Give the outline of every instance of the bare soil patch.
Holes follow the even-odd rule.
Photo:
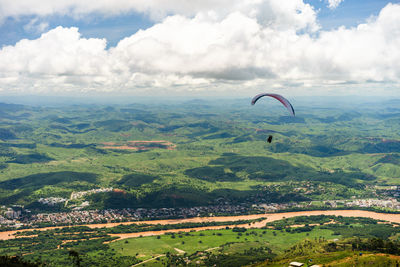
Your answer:
[[[108,149],[127,150],[142,150],[161,149],[172,150],[176,149],[176,145],[169,141],[163,140],[159,140],[145,141],[139,140],[141,141],[126,141],[128,142],[118,144],[114,142],[105,142],[101,144],[105,145],[101,149]]]

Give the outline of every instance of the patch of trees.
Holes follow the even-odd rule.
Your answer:
[[[234,137],[236,136],[226,132],[221,132],[223,133],[219,133],[211,135],[204,137],[202,138],[206,140],[213,139],[221,139]]]
[[[354,239],[351,243],[352,247],[353,250],[370,251],[384,253],[391,254],[400,255],[400,242],[384,239],[378,238],[362,239],[356,238],[358,239]]]
[[[166,186],[162,188],[154,188],[154,190],[147,193],[140,197],[137,196],[136,193],[127,191],[102,193],[94,194],[87,197],[90,202],[95,204],[92,208],[104,209],[111,208],[119,209],[126,208],[161,208],[184,207],[191,207],[199,205],[209,205],[213,204],[213,198],[210,193],[195,189],[188,186]]]
[[[289,218],[267,223],[266,225],[268,226],[279,227],[284,228],[292,225],[296,225],[305,224],[303,225],[312,224],[321,224],[326,223],[336,218],[334,217],[336,216],[318,215],[313,215],[311,216],[300,216]]]
[[[155,180],[159,178],[160,177],[145,174],[139,173],[133,173],[124,176],[118,181],[116,183],[117,185],[124,186],[128,188],[134,187],[138,187],[144,184],[152,183]]]
[[[388,153],[399,152],[400,150],[400,141],[396,141],[395,140],[391,141],[384,141],[376,143],[369,143],[364,146],[359,152],[362,153]]]
[[[12,148],[5,146],[0,146],[0,156],[7,157],[12,157],[16,155],[16,153]]]
[[[23,148],[33,149],[36,148],[36,143],[12,143],[6,142],[8,143],[0,143],[0,148],[6,148],[10,147]]]
[[[7,163],[27,164],[37,163],[41,163],[48,162],[54,160],[54,158],[52,158],[44,154],[37,153],[33,153],[31,154],[18,154],[14,155],[12,160],[7,161]]]
[[[334,231],[334,235],[340,235],[344,237],[351,237],[355,236],[365,238],[375,237],[378,238],[387,238],[399,231],[391,225],[385,224],[378,224],[374,225],[364,225],[360,226],[344,225],[330,225],[325,227]]]
[[[16,139],[17,137],[14,132],[9,129],[5,128],[0,128],[0,139],[4,141],[9,140]]]
[[[270,148],[272,152],[279,153],[283,153],[288,152],[295,153],[304,154],[316,157],[327,157],[345,155],[350,154],[351,152],[338,149],[332,146],[327,146],[322,144],[310,146],[306,147],[293,144],[289,142],[284,143],[280,142],[274,142]]]
[[[289,161],[275,159],[269,157],[251,156],[229,155],[223,156],[215,160],[209,162],[210,165],[219,165],[220,168],[229,168],[234,174],[237,172],[247,172],[250,179],[257,179],[271,181],[282,181],[295,180],[300,181],[307,180],[329,182],[341,184],[348,186],[355,187],[359,184],[355,183],[355,179],[368,180],[373,180],[377,177],[357,171],[349,172],[337,171],[333,173],[329,172],[319,172],[309,167],[296,165],[297,166],[292,165]],[[213,173],[217,167],[211,167],[207,166],[207,170],[206,167],[193,169],[188,174],[194,175],[192,173],[201,170],[201,174]],[[293,198],[292,201],[296,201]],[[298,201],[302,200],[296,199]]]
[[[51,266],[74,266],[74,261],[76,266],[79,258],[80,266],[130,266],[139,262],[134,256],[121,256],[111,250],[108,244],[103,244],[117,238],[110,237],[103,233],[99,232],[90,231],[90,229],[80,227],[74,227],[76,231],[82,228],[85,232],[73,232],[72,229],[64,230],[58,229],[40,232],[36,231],[37,236],[26,237],[22,237],[14,239],[0,241],[0,246],[3,248],[2,253],[6,253],[10,255],[20,255],[27,254],[23,258],[23,260],[37,261],[41,259]],[[13,265],[2,265],[0,260],[0,266],[15,266]],[[30,265],[14,265],[17,266],[32,266]],[[96,251],[96,257],[92,254]]]
[[[384,163],[388,163],[396,165],[400,165],[400,155],[396,154],[390,154],[382,157],[382,158],[375,162],[375,164]]]
[[[95,128],[96,127],[100,127],[104,128],[104,129],[112,132],[129,131],[133,126],[129,121],[113,119],[109,119],[111,120],[98,121],[94,123]]]
[[[91,126],[91,124],[87,123],[81,123],[77,124],[68,126],[74,128],[75,128],[79,130],[81,130],[87,128]]]
[[[62,118],[56,117],[58,118],[54,118],[53,121],[58,123],[67,124],[71,123],[71,120],[67,118]]]
[[[273,259],[276,255],[267,247],[260,247],[258,248],[251,248],[242,252],[238,253],[222,254],[208,254],[204,260],[205,266],[231,266],[233,267],[238,266],[243,266],[258,262],[269,260]]]
[[[60,143],[54,142],[48,145],[52,147],[70,148],[77,148],[77,149],[90,147],[94,147],[96,145],[92,144],[64,144]]]
[[[29,209],[30,211],[34,213],[51,212],[51,213],[56,212],[68,212],[69,210],[66,206],[65,208],[64,202],[58,203],[53,204],[55,205],[49,205],[41,203],[37,201],[34,201],[30,203],[26,205],[25,204],[25,208]]]
[[[46,185],[59,185],[57,184],[69,185],[73,182],[84,182],[93,183],[93,184],[97,182],[97,174],[80,172],[62,171],[64,172],[55,172],[43,173],[35,174],[23,177],[0,182],[0,188],[9,190],[20,189],[27,189],[25,188],[34,189],[38,189]]]
[[[39,262],[34,263],[27,261],[26,261],[18,256],[0,256],[0,266],[15,267],[36,267],[41,266],[41,263]]]
[[[237,232],[242,233],[247,231],[247,229],[243,227],[234,227],[233,229],[232,227],[232,232]]]
[[[79,131],[71,130],[68,128],[63,126],[57,125],[50,125],[49,128],[59,130],[70,133],[77,134],[82,134],[92,131],[96,131],[96,129],[87,129],[83,131]]]

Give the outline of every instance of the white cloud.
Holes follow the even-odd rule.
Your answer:
[[[29,0],[0,0],[0,18],[11,17],[16,17],[30,15],[42,16],[55,15],[63,15],[79,17],[86,14],[97,13],[109,16],[122,14],[134,11],[134,12],[147,13],[154,19],[158,20],[165,17],[168,14],[181,14],[190,16],[202,11],[232,6],[232,2],[227,0],[220,0],[216,1],[208,0],[193,0],[189,1],[183,0],[172,0],[168,1],[160,0],[137,0],[133,1],[127,0],[87,0],[83,1],[77,0],[41,0],[41,2]]]
[[[14,46],[6,46],[0,50],[0,89],[7,91],[42,92],[144,90],[150,88],[170,90],[205,90],[209,88],[220,90],[228,88],[234,90],[246,90],[262,86],[281,87],[317,86],[330,87],[336,84],[380,82],[400,84],[400,5],[388,4],[375,19],[354,28],[340,28],[335,30],[315,32],[318,27],[314,10],[309,6],[297,0],[285,1],[285,8],[277,4],[282,1],[248,1],[247,5],[242,6],[242,11],[233,11],[223,16],[212,12],[201,12],[193,17],[178,15],[170,16],[152,27],[137,33],[120,41],[117,46],[106,50],[106,39],[86,39],[81,37],[77,28],[56,27],[35,40],[22,40]]]
[[[67,28],[58,27],[46,33],[36,40],[21,40],[14,46],[7,46],[0,50],[0,55],[1,59],[0,68],[1,73],[13,72],[16,73],[24,73],[28,75],[94,75],[102,71],[101,64],[107,55],[106,46],[106,41],[103,39],[85,39],[81,38],[77,28]]]
[[[49,25],[47,22],[40,22],[38,18],[33,18],[35,19],[30,20],[30,22],[23,27],[25,31],[30,32],[38,33],[42,33],[48,29]]]
[[[340,3],[344,1],[345,0],[328,0],[328,7],[331,9],[336,9],[340,4]]]
[[[160,21],[169,15],[182,15],[187,17],[191,17],[200,13],[209,14],[213,16],[221,18],[232,12],[240,11],[250,15],[256,15],[263,19],[268,23],[273,19],[276,20],[277,15],[282,17],[278,20],[284,23],[300,23],[300,27],[313,21],[315,13],[310,5],[304,4],[302,0],[279,1],[275,0],[171,0],[167,1],[163,0],[115,0],[111,1],[107,0],[87,0],[83,1],[79,0],[42,0],[38,1],[26,0],[0,0],[0,20],[9,17],[17,18],[23,16],[38,16],[40,17],[52,15],[72,16],[78,18],[86,15],[95,13],[107,16],[114,16],[131,12],[135,12],[147,14],[156,21]],[[272,8],[275,12],[270,12]]]

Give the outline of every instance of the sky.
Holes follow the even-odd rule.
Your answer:
[[[0,0],[0,95],[101,96],[133,95],[142,96],[244,96],[262,92],[280,93],[286,95],[368,96],[385,95],[400,96],[400,1],[370,0],[153,0],[39,0]]]

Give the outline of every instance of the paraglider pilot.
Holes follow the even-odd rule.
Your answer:
[[[264,93],[262,93],[257,95],[252,99],[251,104],[253,105],[261,98],[265,96],[271,97],[276,99],[282,103],[285,106],[292,116],[295,116],[295,112],[293,107],[289,101],[287,99],[280,95],[276,94]],[[271,135],[270,134],[267,140],[268,143],[271,143],[272,141],[273,136]]]

